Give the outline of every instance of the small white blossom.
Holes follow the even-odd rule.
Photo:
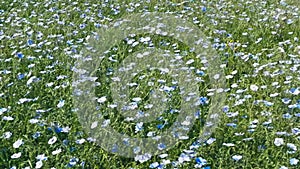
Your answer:
[[[21,157],[21,152],[17,153],[16,153],[11,156],[12,159],[16,159],[20,157]]]
[[[277,146],[280,146],[284,144],[284,140],[281,138],[275,138],[274,144]]]
[[[38,169],[42,167],[43,166],[43,162],[42,161],[38,161],[37,163],[36,161],[36,165],[35,168]]]
[[[58,150],[52,151],[52,155],[56,155],[62,152],[62,150],[60,149],[56,149]]]
[[[240,155],[236,155],[232,156],[232,159],[236,161],[238,161],[242,159],[242,156]]]
[[[13,145],[13,148],[19,148],[24,142],[23,143],[22,139],[18,139]]]
[[[53,136],[50,140],[49,138],[48,144],[52,145],[53,144],[57,141],[57,137],[55,136]]]
[[[258,86],[256,85],[252,85],[254,84],[250,85],[250,89],[253,91],[257,91],[258,90]]]

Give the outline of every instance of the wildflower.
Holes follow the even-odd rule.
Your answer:
[[[57,137],[55,136],[53,136],[50,140],[49,138],[48,144],[52,145],[53,144],[57,141]]]
[[[52,151],[52,155],[56,155],[62,152],[62,150],[61,149],[57,149],[57,150]]]
[[[155,163],[151,163],[149,167],[152,168],[156,168],[160,165],[159,164],[158,162],[153,162]]]
[[[75,143],[79,144],[83,144],[85,141],[85,139],[80,139],[75,141],[77,142]]]
[[[222,145],[229,147],[231,147],[235,146],[235,144],[231,143],[223,143]]]
[[[20,60],[21,59],[25,56],[21,53],[18,53],[17,56]]]
[[[45,154],[40,154],[42,155],[38,155],[36,158],[37,160],[42,161],[43,160],[47,160],[47,156],[46,158]]]
[[[297,151],[297,146],[295,144],[291,143],[287,143],[287,147],[288,147],[294,151]]]
[[[291,158],[290,160],[290,164],[293,165],[297,165],[299,161],[299,160],[295,158]]]
[[[22,139],[18,139],[13,145],[14,148],[19,148],[24,142],[23,143]]]
[[[57,105],[58,108],[60,108],[64,106],[65,102],[64,100],[60,100],[58,104]]]
[[[209,138],[206,142],[207,144],[211,144],[217,140],[214,138]]]
[[[181,153],[180,158],[179,156],[178,162],[181,163],[188,161],[191,161],[191,159],[187,154],[183,153]]]
[[[258,86],[252,84],[251,86],[250,84],[250,89],[253,91],[257,91],[258,90]]]
[[[9,139],[12,135],[12,133],[10,132],[5,132],[2,137],[6,139]]]
[[[21,157],[21,152],[17,153],[16,153],[11,156],[12,159],[16,159]]]
[[[240,155],[236,155],[232,156],[232,159],[236,161],[238,161],[242,159],[242,156]]]
[[[151,159],[151,154],[147,153],[146,153],[142,155],[138,155],[135,157],[135,161],[139,161],[141,163],[145,162]]]
[[[195,159],[197,164],[204,165],[208,164],[207,163],[207,160],[206,160],[201,157],[198,157]]]
[[[140,122],[136,124],[135,129],[135,133],[136,133],[142,130],[143,128],[143,122]]]
[[[278,169],[288,169],[288,167],[284,166],[282,166]]]
[[[277,146],[280,146],[284,144],[284,140],[281,138],[275,138],[274,144]]]

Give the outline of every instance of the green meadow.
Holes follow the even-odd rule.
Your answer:
[[[51,0],[47,1],[35,0],[2,0],[0,4],[0,169],[27,169],[32,168],[59,169],[63,168],[112,169],[176,168],[181,169],[201,168],[206,169],[270,169],[286,169],[299,168],[300,121],[300,3],[296,0],[213,0],[167,1],[147,0],[143,1],[129,0],[104,1],[82,0]],[[181,95],[182,90],[176,83],[171,71],[167,73],[157,70],[145,69],[129,80],[133,84],[129,88],[128,98],[142,100],[138,107],[144,107],[150,104],[151,92],[155,89],[162,89],[163,93],[169,97],[166,108],[154,121],[147,123],[140,123],[129,121],[115,108],[112,94],[114,90],[109,86],[121,61],[140,50],[158,48],[182,58],[184,63],[193,60],[189,66],[196,77],[201,80],[194,84],[199,90],[199,112],[194,113],[195,122],[188,129],[187,137],[181,139],[169,149],[161,154],[138,156],[130,158],[120,156],[116,153],[104,150],[84,127],[73,101],[74,97],[74,72],[78,56],[87,57],[79,51],[85,50],[88,43],[88,37],[96,34],[100,29],[112,27],[112,23],[131,14],[153,12],[171,14],[187,21],[204,33],[212,48],[218,56],[219,62],[218,69],[224,73],[224,99],[219,121],[211,135],[204,141],[198,141],[206,124],[210,108],[215,104],[212,99],[210,69],[206,68],[205,61],[197,56],[189,46],[178,39],[149,33],[132,35],[115,43],[103,55],[103,59],[96,70],[97,84],[95,92],[99,107],[96,113],[107,119],[99,128],[109,125],[116,131],[134,137],[154,137],[171,127],[180,113],[181,103],[185,102]],[[88,116],[87,120],[98,120]],[[99,45],[107,44],[102,41]]]

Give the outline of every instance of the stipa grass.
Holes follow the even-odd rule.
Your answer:
[[[220,168],[298,168],[299,124],[300,111],[299,84],[299,50],[299,6],[296,1],[234,1],[226,0],[218,2],[214,1],[186,2],[168,1],[164,3],[153,1],[136,2],[132,1],[97,2],[87,1],[64,2],[65,1],[2,1],[0,7],[0,129],[1,140],[0,149],[0,167],[5,168],[64,168],[68,167],[85,168]],[[148,11],[171,12],[192,22],[205,32],[222,59],[227,81],[227,100],[222,120],[209,140],[202,144],[195,142],[203,124],[209,104],[201,111],[203,117],[194,126],[188,140],[178,144],[175,148],[163,154],[149,158],[144,157],[145,162],[140,164],[141,159],[127,159],[107,152],[94,144],[94,140],[87,135],[82,128],[72,104],[72,70],[75,60],[74,55],[78,54],[86,41],[86,37],[101,27],[129,13]],[[189,51],[184,45],[172,45],[176,42],[160,37],[150,37],[156,47],[174,50]],[[117,131],[135,134],[136,124],[129,125],[116,118],[109,118]],[[118,51],[111,50],[112,54],[123,54],[125,58],[128,50],[137,51],[145,46],[122,45]],[[153,123],[147,130],[157,130],[162,123]],[[132,97],[148,97],[138,90]],[[99,94],[109,96],[109,90],[99,89]],[[150,77],[161,79],[161,75],[154,73]],[[174,115],[165,117],[170,124]],[[205,76],[208,72],[202,71],[200,75]],[[144,128],[141,135],[148,134]],[[195,67],[200,66],[195,62]],[[176,106],[177,102],[171,102]]]

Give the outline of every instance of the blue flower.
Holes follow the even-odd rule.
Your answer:
[[[76,163],[80,160],[77,158],[71,158],[69,164],[68,162],[68,167],[72,167],[76,165]]]
[[[194,114],[195,118],[199,118],[201,114],[201,113],[202,112],[198,111]]]
[[[27,41],[27,43],[29,46],[34,44],[34,41],[30,39]]]
[[[284,104],[289,104],[291,100],[292,99],[287,98],[283,98],[282,101]]]
[[[207,160],[206,160],[201,157],[198,157],[195,159],[197,164],[203,165],[207,164]]]
[[[25,56],[21,53],[18,53],[17,56],[20,60],[21,59]]]
[[[206,97],[200,97],[200,99],[199,100],[201,105],[204,105],[208,103],[208,98]]]
[[[283,114],[283,118],[288,119],[289,119],[293,116],[288,113],[285,114]]]
[[[63,139],[63,143],[66,147],[68,145],[69,141],[65,139],[64,141]]]
[[[163,124],[159,124],[158,123],[157,128],[160,129],[164,128],[164,125]]]
[[[115,143],[112,148],[111,152],[115,153],[118,152],[118,147]]]
[[[21,73],[22,74],[18,74],[18,80],[20,80],[24,78],[25,76],[25,75]]]
[[[229,106],[224,106],[223,108],[223,112],[227,113],[229,110]]]
[[[56,126],[55,125],[54,130],[56,133],[61,133],[63,129],[63,128]]]
[[[40,132],[37,132],[35,133],[31,136],[35,139],[39,137],[40,137],[41,133],[40,135]]]
[[[162,143],[158,144],[158,149],[161,150],[165,149],[166,147],[166,145]]]
[[[196,73],[201,76],[204,76],[205,74],[205,72],[201,70],[197,70],[197,72]]]
[[[74,152],[76,149],[75,147],[70,147],[70,152]]]

